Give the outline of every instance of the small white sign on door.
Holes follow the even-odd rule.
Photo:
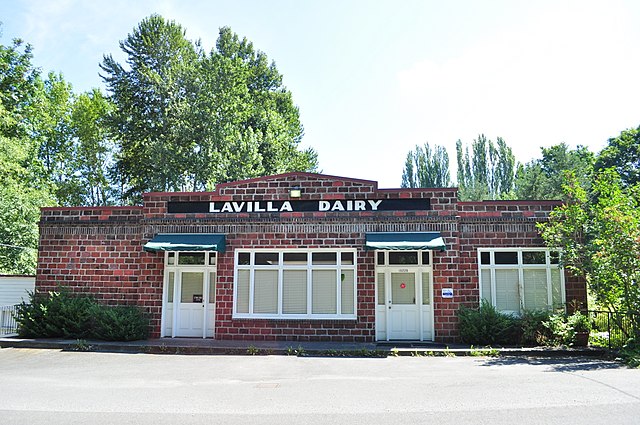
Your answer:
[[[441,294],[442,296],[442,298],[453,298],[454,294],[453,288],[442,288]]]

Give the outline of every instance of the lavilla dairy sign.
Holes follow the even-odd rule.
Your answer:
[[[250,201],[239,201],[189,202],[168,202],[168,213],[210,213],[214,214],[255,213],[307,212],[348,212],[371,211],[402,211],[431,210],[430,199],[367,199],[365,200],[322,200]]]

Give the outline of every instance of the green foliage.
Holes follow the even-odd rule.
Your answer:
[[[416,146],[415,151],[408,152],[402,179],[402,188],[430,188],[451,187],[451,181],[449,171],[449,157],[446,150],[443,146],[437,145],[432,149],[427,142],[424,147]]]
[[[484,299],[478,309],[469,308],[464,306],[459,309],[458,314],[460,335],[463,342],[470,344],[489,346],[500,346],[517,344],[519,338],[518,319],[512,316],[501,313],[493,306]]]
[[[573,175],[569,174],[565,189],[569,202],[553,210],[549,222],[538,225],[547,246],[563,249],[562,261],[564,266],[575,274],[584,276],[588,285],[598,304],[611,311],[629,312],[634,319],[640,317],[640,257],[640,195],[638,186],[623,186],[620,176],[612,169],[597,174],[593,184],[593,193],[589,196]],[[632,326],[636,335],[640,334],[640,324],[636,319]]]
[[[625,130],[617,137],[609,139],[608,144],[600,153],[595,164],[596,170],[602,171],[608,168],[614,168],[619,175],[622,181],[625,186],[631,186],[640,183],[640,125],[638,128]]]
[[[634,338],[630,339],[620,351],[620,358],[628,365],[633,368],[640,368],[640,342]]]
[[[247,348],[246,353],[249,355],[259,355],[261,352],[262,351],[258,348],[252,345],[251,345]]]
[[[544,322],[548,321],[550,316],[550,312],[543,310],[525,310],[519,320],[521,331],[521,338],[520,343],[524,346],[530,346],[543,345],[547,342],[549,337],[548,329],[544,326]]]
[[[548,331],[546,338],[549,345],[572,345],[575,341],[576,333],[589,331],[591,328],[589,317],[579,311],[575,311],[572,315],[568,315],[561,313],[550,315],[548,320],[542,323]]]
[[[94,298],[83,295],[75,295],[64,288],[58,291],[51,291],[46,294],[30,293],[29,302],[23,302],[17,307],[16,318],[20,336],[28,338],[51,338],[58,337],[83,339],[87,338],[126,341],[144,339],[148,336],[148,320],[139,308],[131,306],[122,306],[112,307],[99,304]]]
[[[566,199],[563,190],[565,172],[573,172],[579,183],[584,189],[589,191],[594,161],[594,155],[585,146],[578,146],[575,150],[571,150],[565,142],[548,148],[541,148],[543,158],[533,160],[523,166],[519,166],[516,174],[515,189],[515,198],[520,199],[540,200],[545,199]]]
[[[81,338],[85,338],[91,333],[93,309],[96,302],[92,298],[85,296],[73,296],[66,288],[62,290],[45,294],[30,293],[30,299],[28,303],[24,301],[17,307],[16,318],[19,327],[18,331],[20,336],[29,338],[46,337]]]
[[[167,21],[159,15],[152,15],[142,21],[120,45],[127,57],[128,70],[110,56],[105,56],[101,67],[115,107],[109,123],[112,132],[120,142],[115,168],[129,201],[137,201],[144,191],[209,190],[218,183],[270,174],[292,171],[314,171],[318,165],[314,150],[298,151],[303,132],[298,110],[293,104],[291,93],[284,88],[281,75],[263,52],[256,51],[250,41],[241,39],[228,28],[221,28],[215,48],[207,55],[198,44],[187,39],[183,28],[173,21]]]
[[[92,307],[93,321],[90,333],[91,338],[112,341],[130,341],[144,339],[148,338],[149,321],[140,308],[133,306],[105,306],[100,304],[96,304]]]
[[[502,138],[498,137],[496,144],[481,134],[471,145],[471,156],[469,152],[469,148],[463,149],[461,140],[456,143],[456,147],[458,171],[457,173],[459,189],[459,196],[461,201],[476,201],[488,199],[502,199],[510,197],[514,187],[515,169],[515,158],[511,149]]]
[[[52,205],[51,188],[44,176],[43,168],[37,159],[38,145],[31,137],[34,108],[38,104],[36,96],[39,72],[32,64],[31,46],[15,39],[10,46],[0,45],[0,274],[35,274],[39,211],[40,206]]]

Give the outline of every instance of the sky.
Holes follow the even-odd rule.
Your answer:
[[[200,40],[207,51],[213,47],[220,27],[227,26],[274,60],[298,108],[305,131],[302,146],[317,149],[321,173],[378,181],[380,187],[399,188],[407,152],[424,143],[445,146],[454,165],[456,140],[469,144],[482,133],[492,140],[501,137],[511,146],[518,161],[525,163],[540,156],[540,149],[564,142],[570,146],[585,145],[596,153],[623,130],[640,126],[640,2],[636,0],[578,1],[554,0],[449,0],[158,0],[0,0],[1,45],[17,37],[33,44],[34,62],[44,72],[61,72],[77,93],[96,87],[106,90],[98,71],[104,54],[112,54],[117,61],[126,61],[118,45],[143,18],[155,13],[183,25],[190,40]]]

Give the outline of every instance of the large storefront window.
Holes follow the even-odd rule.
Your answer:
[[[565,304],[564,287],[564,275],[563,270],[559,265],[559,257],[557,252],[544,249],[504,249],[479,249],[479,264],[481,297],[489,302],[500,311],[518,314],[525,310],[540,310],[560,308]]]
[[[356,319],[356,250],[316,251],[312,250],[306,251],[299,250],[291,251],[256,250],[249,251],[237,250],[235,260],[234,317],[241,318],[328,319]]]

